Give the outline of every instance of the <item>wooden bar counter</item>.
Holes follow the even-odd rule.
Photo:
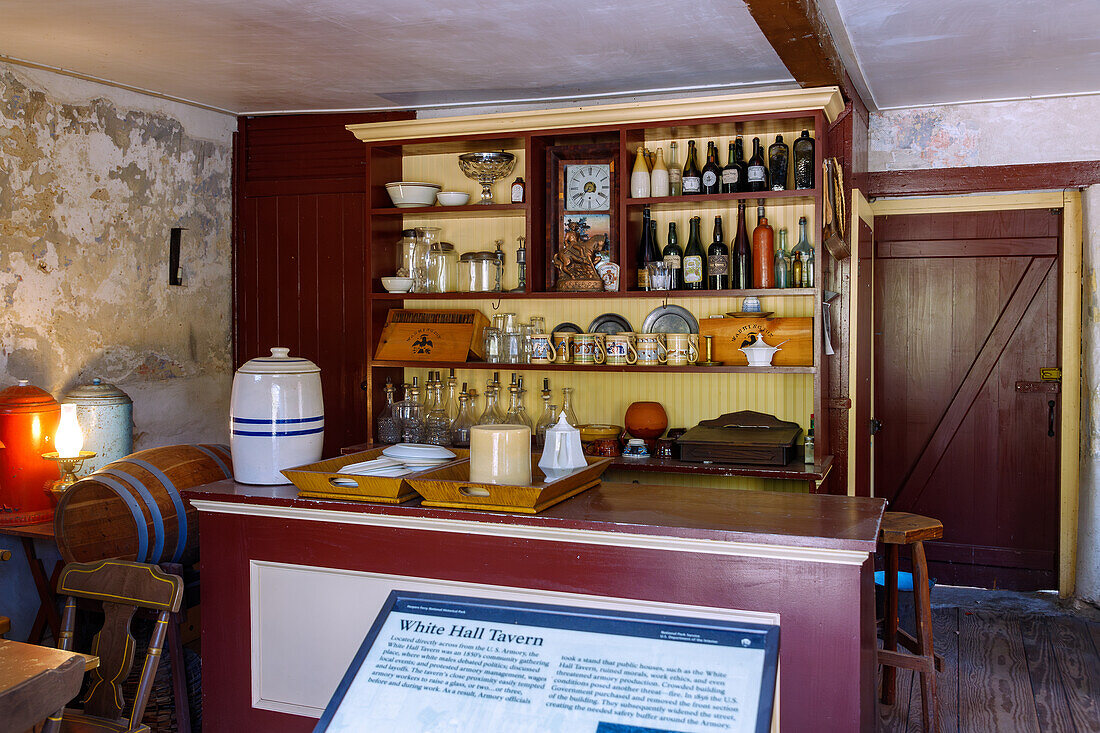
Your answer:
[[[638,610],[653,613],[723,609],[778,614],[780,626],[779,720],[783,731],[871,731],[874,727],[874,616],[873,558],[884,502],[880,499],[605,483],[535,516],[422,507],[414,503],[390,506],[299,498],[295,486],[249,486],[226,480],[182,492],[200,510],[204,723],[207,731],[310,731],[391,588],[477,596],[522,593],[529,601],[581,605],[610,597],[638,600]]]

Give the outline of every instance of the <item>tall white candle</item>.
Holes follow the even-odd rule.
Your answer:
[[[531,484],[531,431],[529,427],[517,425],[476,425],[471,428],[470,445],[470,482],[525,486]]]

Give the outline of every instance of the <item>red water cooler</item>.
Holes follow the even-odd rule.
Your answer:
[[[42,459],[42,454],[54,450],[54,438],[60,418],[60,406],[49,393],[20,379],[19,384],[0,391],[0,455],[0,525],[15,525],[39,523],[52,520],[54,512],[52,500],[48,488],[60,475],[57,463]]]

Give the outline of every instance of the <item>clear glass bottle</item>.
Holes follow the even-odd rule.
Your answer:
[[[455,371],[452,367],[449,372],[449,376],[447,380],[447,395],[445,403],[445,410],[449,419],[453,422],[458,416],[460,411],[457,396],[457,380],[455,376]]]
[[[425,414],[425,443],[434,445],[447,446],[451,445],[451,419],[446,415],[445,405],[442,395],[442,381],[437,379],[431,386],[433,408]]]
[[[509,410],[504,420],[504,424],[519,425],[523,425],[532,428],[532,423],[524,407],[524,398],[526,391],[523,387],[523,382],[522,378],[517,379],[515,374],[513,374],[513,381],[509,388],[510,398]]]
[[[423,411],[425,416],[435,408],[436,404],[434,391],[435,377],[436,373],[433,371],[429,371],[422,392],[423,398],[422,403]]]
[[[412,385],[407,388],[405,400],[402,401],[398,410],[398,415],[401,432],[401,441],[408,443],[422,443],[424,436],[424,414],[423,407],[420,401],[420,389],[417,383],[417,378],[414,376]]]
[[[562,412],[566,415],[566,420],[571,426],[579,428],[580,424],[572,407],[572,397],[574,389],[570,387],[566,387],[562,389],[563,395]]]
[[[459,413],[451,427],[451,434],[452,446],[463,448],[468,448],[470,443],[470,429],[475,423],[470,396],[467,390],[467,383],[463,383],[462,390],[458,395]]]
[[[541,395],[544,405],[540,417],[535,427],[534,436],[536,446],[544,448],[546,431],[556,420],[557,410],[557,406],[550,403],[552,394],[549,385],[549,379],[544,377]]]
[[[792,251],[800,256],[801,262],[801,279],[791,284],[796,287],[815,287],[814,251],[807,238],[807,217],[799,217],[799,240]]]
[[[670,142],[670,151],[667,165],[669,176],[669,187],[670,195],[675,196],[681,195],[682,191],[682,172],[678,163],[678,145],[676,141]]]
[[[388,378],[384,387],[386,403],[376,420],[376,428],[375,437],[378,442],[382,443],[393,444],[401,441],[401,432],[395,411],[394,393],[396,388]]]
[[[433,251],[438,252],[439,248],[438,236],[440,227],[415,227],[416,241],[415,258],[416,264],[414,277],[413,292],[421,293],[436,292],[433,288],[430,265]]]
[[[781,228],[778,233],[779,246],[776,250],[774,259],[775,277],[775,288],[786,288],[791,287],[790,277],[791,257],[786,247],[787,243],[787,232],[785,228]]]
[[[476,425],[493,425],[502,423],[502,418],[499,414],[497,404],[497,396],[498,390],[492,383],[488,383],[485,392],[486,400],[485,408],[480,417],[477,421]]]

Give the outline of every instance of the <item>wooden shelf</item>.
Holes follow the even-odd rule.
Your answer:
[[[796,459],[783,466],[755,465],[738,465],[711,463],[686,462],[675,459],[655,458],[634,458],[618,457],[612,458],[611,469],[628,471],[670,473],[690,473],[700,475],[731,477],[757,477],[782,480],[822,481],[831,469],[833,459],[831,455],[821,457],[811,465],[805,464],[800,453]]]
[[[629,208],[649,207],[655,211],[663,211],[681,209],[727,209],[738,202],[743,201],[754,205],[759,200],[765,200],[767,204],[776,205],[806,203],[813,203],[819,191],[815,189],[732,193],[728,194],[707,194],[661,197],[635,198],[627,198],[626,203]]]
[[[730,373],[781,374],[813,374],[816,369],[812,366],[774,366],[766,367],[732,366],[705,367],[699,366],[669,366],[665,365],[649,366],[627,365],[526,364],[471,362],[384,361],[371,361],[370,366],[374,368],[414,368],[435,370],[442,369],[466,369],[500,371],[557,371],[627,373],[680,373],[685,374]]]
[[[458,206],[444,206],[440,205],[409,207],[386,207],[374,208],[370,210],[371,216],[404,216],[427,217],[472,217],[489,215],[499,217],[521,217],[527,214],[527,203],[502,203],[489,205],[473,204]],[[471,200],[477,197],[471,195]]]
[[[370,298],[384,300],[462,300],[565,299],[614,298],[635,298],[668,299],[692,298],[772,297],[815,296],[816,288],[788,288],[786,289],[736,289],[716,291],[689,291],[685,290],[665,291],[619,291],[584,293],[557,292],[495,293],[476,292],[458,292],[437,294],[431,293],[400,293],[372,292]]]

